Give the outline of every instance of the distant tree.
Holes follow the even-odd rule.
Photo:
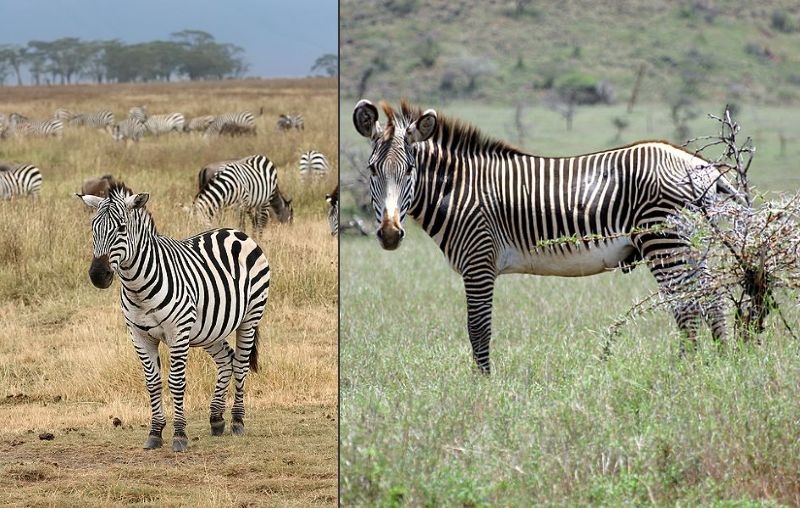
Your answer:
[[[311,69],[311,73],[321,72],[328,76],[332,77],[338,75],[338,56],[334,54],[325,54],[317,58]]]
[[[27,55],[27,49],[26,47],[13,44],[5,44],[0,47],[0,60],[6,63],[12,68],[16,75],[18,86],[22,86],[21,69],[22,65],[25,63]]]

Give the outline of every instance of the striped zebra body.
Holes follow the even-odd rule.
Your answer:
[[[277,126],[279,130],[284,131],[288,131],[292,129],[300,130],[304,130],[304,119],[302,115],[289,115],[281,114],[277,122]]]
[[[144,106],[134,106],[129,109],[128,116],[129,119],[133,119],[143,123],[147,120],[148,117],[146,107]]]
[[[206,130],[206,135],[220,135],[227,134],[232,136],[243,134],[256,135],[255,116],[250,112],[244,111],[235,113],[227,113],[216,117]]]
[[[501,142],[488,139],[472,127],[447,119],[438,119],[435,110],[421,112],[403,104],[401,113],[384,106],[389,121],[383,129],[377,121],[377,109],[367,101],[361,101],[353,113],[357,131],[372,140],[370,187],[381,246],[390,251],[398,247],[404,234],[401,221],[408,212],[434,239],[454,269],[463,277],[467,299],[468,329],[475,362],[488,374],[493,289],[497,275],[508,273],[569,276],[593,275],[644,259],[664,292],[701,275],[707,268],[691,260],[687,241],[665,225],[667,220],[683,208],[720,194],[737,194],[716,168],[685,150],[663,142],[643,142],[616,149],[574,157],[543,157],[527,154]],[[712,295],[707,302],[688,302],[673,309],[679,327],[693,340],[702,319],[708,322],[716,339],[725,338],[725,323],[720,295]]]
[[[184,129],[187,132],[205,132],[214,121],[215,117],[210,115],[206,115],[193,118],[185,124]]]
[[[149,194],[134,194],[119,183],[111,187],[107,198],[89,195],[79,195],[87,205],[98,209],[92,223],[94,257],[89,273],[92,283],[99,288],[110,287],[115,272],[120,277],[122,310],[132,342],[143,367],[151,406],[151,429],[144,448],[159,448],[162,444],[162,431],[166,423],[161,396],[162,389],[158,348],[162,341],[168,346],[170,365],[168,383],[174,404],[174,451],[185,451],[188,445],[183,407],[188,349],[202,346],[217,364],[217,380],[210,408],[211,434],[222,434],[224,427],[225,396],[232,376],[235,380],[235,395],[232,413],[232,430],[235,435],[244,433],[244,383],[249,370],[257,371],[258,325],[263,315],[269,291],[270,271],[266,257],[257,244],[244,233],[231,229],[211,230],[184,240],[177,240],[159,235],[151,216],[144,207]],[[232,349],[224,338],[236,331],[236,346]]]
[[[29,196],[37,197],[42,185],[42,176],[40,171],[36,166],[29,164],[21,164],[8,167],[7,169],[0,171],[0,199],[10,199],[19,196]]]
[[[326,195],[326,200],[329,205],[329,208],[327,217],[330,231],[332,236],[338,235],[339,227],[339,186],[338,183],[334,190],[330,194]]]
[[[134,118],[128,118],[112,126],[112,136],[115,141],[125,141],[130,140],[137,142],[143,137],[147,130],[145,124]]]
[[[240,214],[240,228],[244,228],[244,214],[250,215],[254,228],[261,229],[266,225],[270,212],[282,223],[293,221],[292,201],[283,196],[279,190],[277,178],[277,169],[264,155],[256,155],[225,164],[200,191],[195,198],[194,211],[209,223],[217,212],[226,207],[238,207]]]
[[[57,119],[43,120],[30,120],[29,118],[17,113],[11,113],[9,127],[15,133],[23,136],[44,137],[61,137],[63,134],[63,122]]]
[[[113,112],[106,110],[89,113],[81,113],[74,116],[70,119],[70,123],[76,125],[99,129],[111,129],[115,122],[115,118]]]
[[[147,118],[145,125],[147,131],[156,136],[173,131],[179,132],[183,131],[185,120],[184,114],[178,113],[171,113],[169,114],[163,114],[153,115]]]
[[[325,155],[320,152],[311,150],[302,154],[299,161],[299,170],[301,177],[318,176],[325,176],[330,170],[330,165]]]
[[[68,122],[77,116],[77,114],[69,110],[63,108],[59,108],[54,112],[53,119],[61,120],[63,122]]]

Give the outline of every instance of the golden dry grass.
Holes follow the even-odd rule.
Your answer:
[[[335,184],[335,171],[323,181],[303,182],[296,176],[299,153],[311,148],[324,152],[335,167],[337,156],[337,109],[335,80],[312,79],[207,83],[22,88],[6,89],[0,101],[0,112],[17,111],[33,118],[48,117],[58,106],[81,112],[109,108],[121,119],[131,105],[146,104],[151,114],[177,110],[188,116],[264,108],[264,115],[257,119],[258,136],[231,139],[172,134],[127,145],[114,143],[109,133],[68,127],[62,139],[11,139],[0,141],[0,158],[37,164],[44,174],[43,192],[37,201],[22,199],[0,203],[0,419],[0,496],[21,504],[56,505],[109,505],[133,503],[164,505],[293,504],[334,503],[336,494],[337,300],[337,246],[327,230],[325,194]],[[238,440],[229,435],[213,440],[208,436],[208,405],[215,378],[215,365],[203,351],[190,352],[186,401],[189,421],[190,452],[179,458],[166,448],[149,453],[137,450],[147,433],[149,406],[139,363],[128,339],[118,302],[118,281],[110,290],[96,290],[87,279],[91,250],[90,217],[74,194],[85,179],[110,172],[138,191],[151,192],[148,206],[161,233],[181,239],[208,228],[188,217],[182,206],[189,205],[196,191],[196,172],[206,162],[264,153],[279,167],[279,186],[295,200],[295,224],[271,225],[258,240],[273,269],[269,304],[262,324],[261,373],[249,375],[246,399],[248,436]],[[274,126],[278,113],[299,112],[306,117],[306,131],[280,134]],[[39,441],[37,434],[46,430],[55,434],[55,441]],[[236,213],[228,213],[224,224],[237,226]],[[124,426],[114,429],[110,417],[120,417]],[[166,407],[171,415],[170,393],[164,390]]]

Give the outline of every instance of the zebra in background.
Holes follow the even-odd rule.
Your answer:
[[[145,124],[134,118],[128,118],[112,126],[112,138],[116,141],[125,141],[130,140],[137,142],[143,137],[146,131]]]
[[[337,184],[335,188],[331,193],[326,195],[326,201],[329,206],[329,208],[327,217],[330,231],[332,236],[336,236],[338,234],[339,226],[339,185]]]
[[[437,116],[435,110],[420,111],[403,102],[398,113],[385,103],[386,126],[379,124],[377,107],[363,99],[354,109],[353,120],[357,132],[371,141],[372,151],[368,164],[370,190],[381,247],[389,251],[398,248],[404,236],[403,221],[408,213],[435,240],[453,268],[462,276],[466,295],[468,331],[474,359],[483,373],[490,373],[489,354],[493,292],[497,275],[508,273],[568,276],[587,276],[620,267],[631,268],[639,260],[645,260],[664,293],[701,275],[708,268],[690,258],[688,241],[666,225],[669,218],[688,205],[723,194],[738,198],[738,194],[717,168],[684,149],[665,142],[639,142],[625,147],[573,157],[544,157],[527,154],[500,141],[486,137],[472,126]],[[709,325],[714,339],[723,340],[726,332],[721,295],[711,293],[708,300],[676,304],[673,309],[678,326],[693,342],[703,318]]]
[[[233,113],[228,113],[217,116],[211,123],[206,130],[206,135],[216,135],[229,134],[230,136],[243,134],[256,135],[255,117],[251,112],[247,111]]]
[[[36,197],[41,190],[42,182],[42,176],[40,171],[36,166],[29,164],[24,164],[14,165],[8,164],[0,173],[0,199],[10,199],[17,196],[29,196]]]
[[[278,129],[282,131],[288,131],[292,129],[304,130],[304,119],[302,115],[289,115],[283,114],[279,116],[277,123]]]
[[[244,228],[244,214],[250,215],[254,228],[258,231],[266,225],[268,217],[271,213],[280,223],[291,223],[293,219],[293,210],[290,199],[284,196],[278,187],[277,168],[264,155],[255,155],[226,164],[196,196],[193,203],[194,211],[208,223],[219,210],[225,207],[236,206],[240,212],[240,228]]]
[[[151,425],[144,449],[160,448],[163,444],[162,432],[166,422],[162,404],[162,385],[160,372],[159,345],[163,341],[168,348],[170,364],[168,382],[174,405],[174,426],[173,451],[184,452],[188,446],[184,408],[187,356],[190,347],[203,347],[217,364],[217,379],[210,407],[211,435],[218,436],[224,432],[225,401],[231,378],[235,378],[235,394],[232,412],[232,433],[239,435],[244,434],[244,386],[248,371],[258,372],[259,323],[264,313],[270,285],[270,268],[264,253],[254,241],[242,232],[231,229],[211,230],[184,240],[177,240],[158,234],[154,220],[145,207],[150,195],[146,193],[135,194],[121,183],[115,183],[109,190],[107,198],[78,194],[86,205],[98,210],[92,221],[93,257],[88,275],[95,286],[104,290],[112,284],[114,273],[120,276],[122,310],[132,342],[143,367],[151,408]],[[230,347],[224,338],[236,331],[235,349]]]
[[[305,177],[314,176],[312,177],[325,176],[330,170],[330,165],[325,155],[317,151],[311,150],[302,154],[299,161],[299,172],[301,177]]]
[[[214,121],[216,117],[209,115],[206,115],[193,118],[184,125],[184,132],[205,132]]]
[[[25,136],[44,137],[61,137],[63,134],[63,122],[57,119],[43,120],[44,121],[35,120],[31,120],[24,116],[13,112],[10,116],[10,121],[9,126],[10,130],[17,134]]]
[[[112,128],[115,122],[115,117],[112,111],[105,110],[89,113],[80,113],[73,116],[70,120],[70,124],[92,128],[108,130]]]
[[[53,119],[61,120],[63,122],[68,122],[74,118],[75,118],[77,114],[63,108],[60,108],[55,111],[53,115]]]
[[[171,113],[167,114],[160,114],[149,116],[144,123],[147,130],[152,134],[156,136],[173,131],[180,132],[183,130],[185,122],[185,118],[183,114],[179,113]]]
[[[145,106],[135,106],[130,108],[128,114],[128,118],[137,120],[143,124],[147,119],[147,112]]]

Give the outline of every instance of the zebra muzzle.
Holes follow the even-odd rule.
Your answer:
[[[93,258],[93,260],[89,269],[89,277],[94,286],[101,289],[105,289],[109,287],[113,280],[113,272],[110,267],[108,255],[104,255],[102,256]]]
[[[405,233],[402,227],[393,222],[388,222],[384,221],[376,233],[378,240],[384,250],[395,250],[400,245]]]

